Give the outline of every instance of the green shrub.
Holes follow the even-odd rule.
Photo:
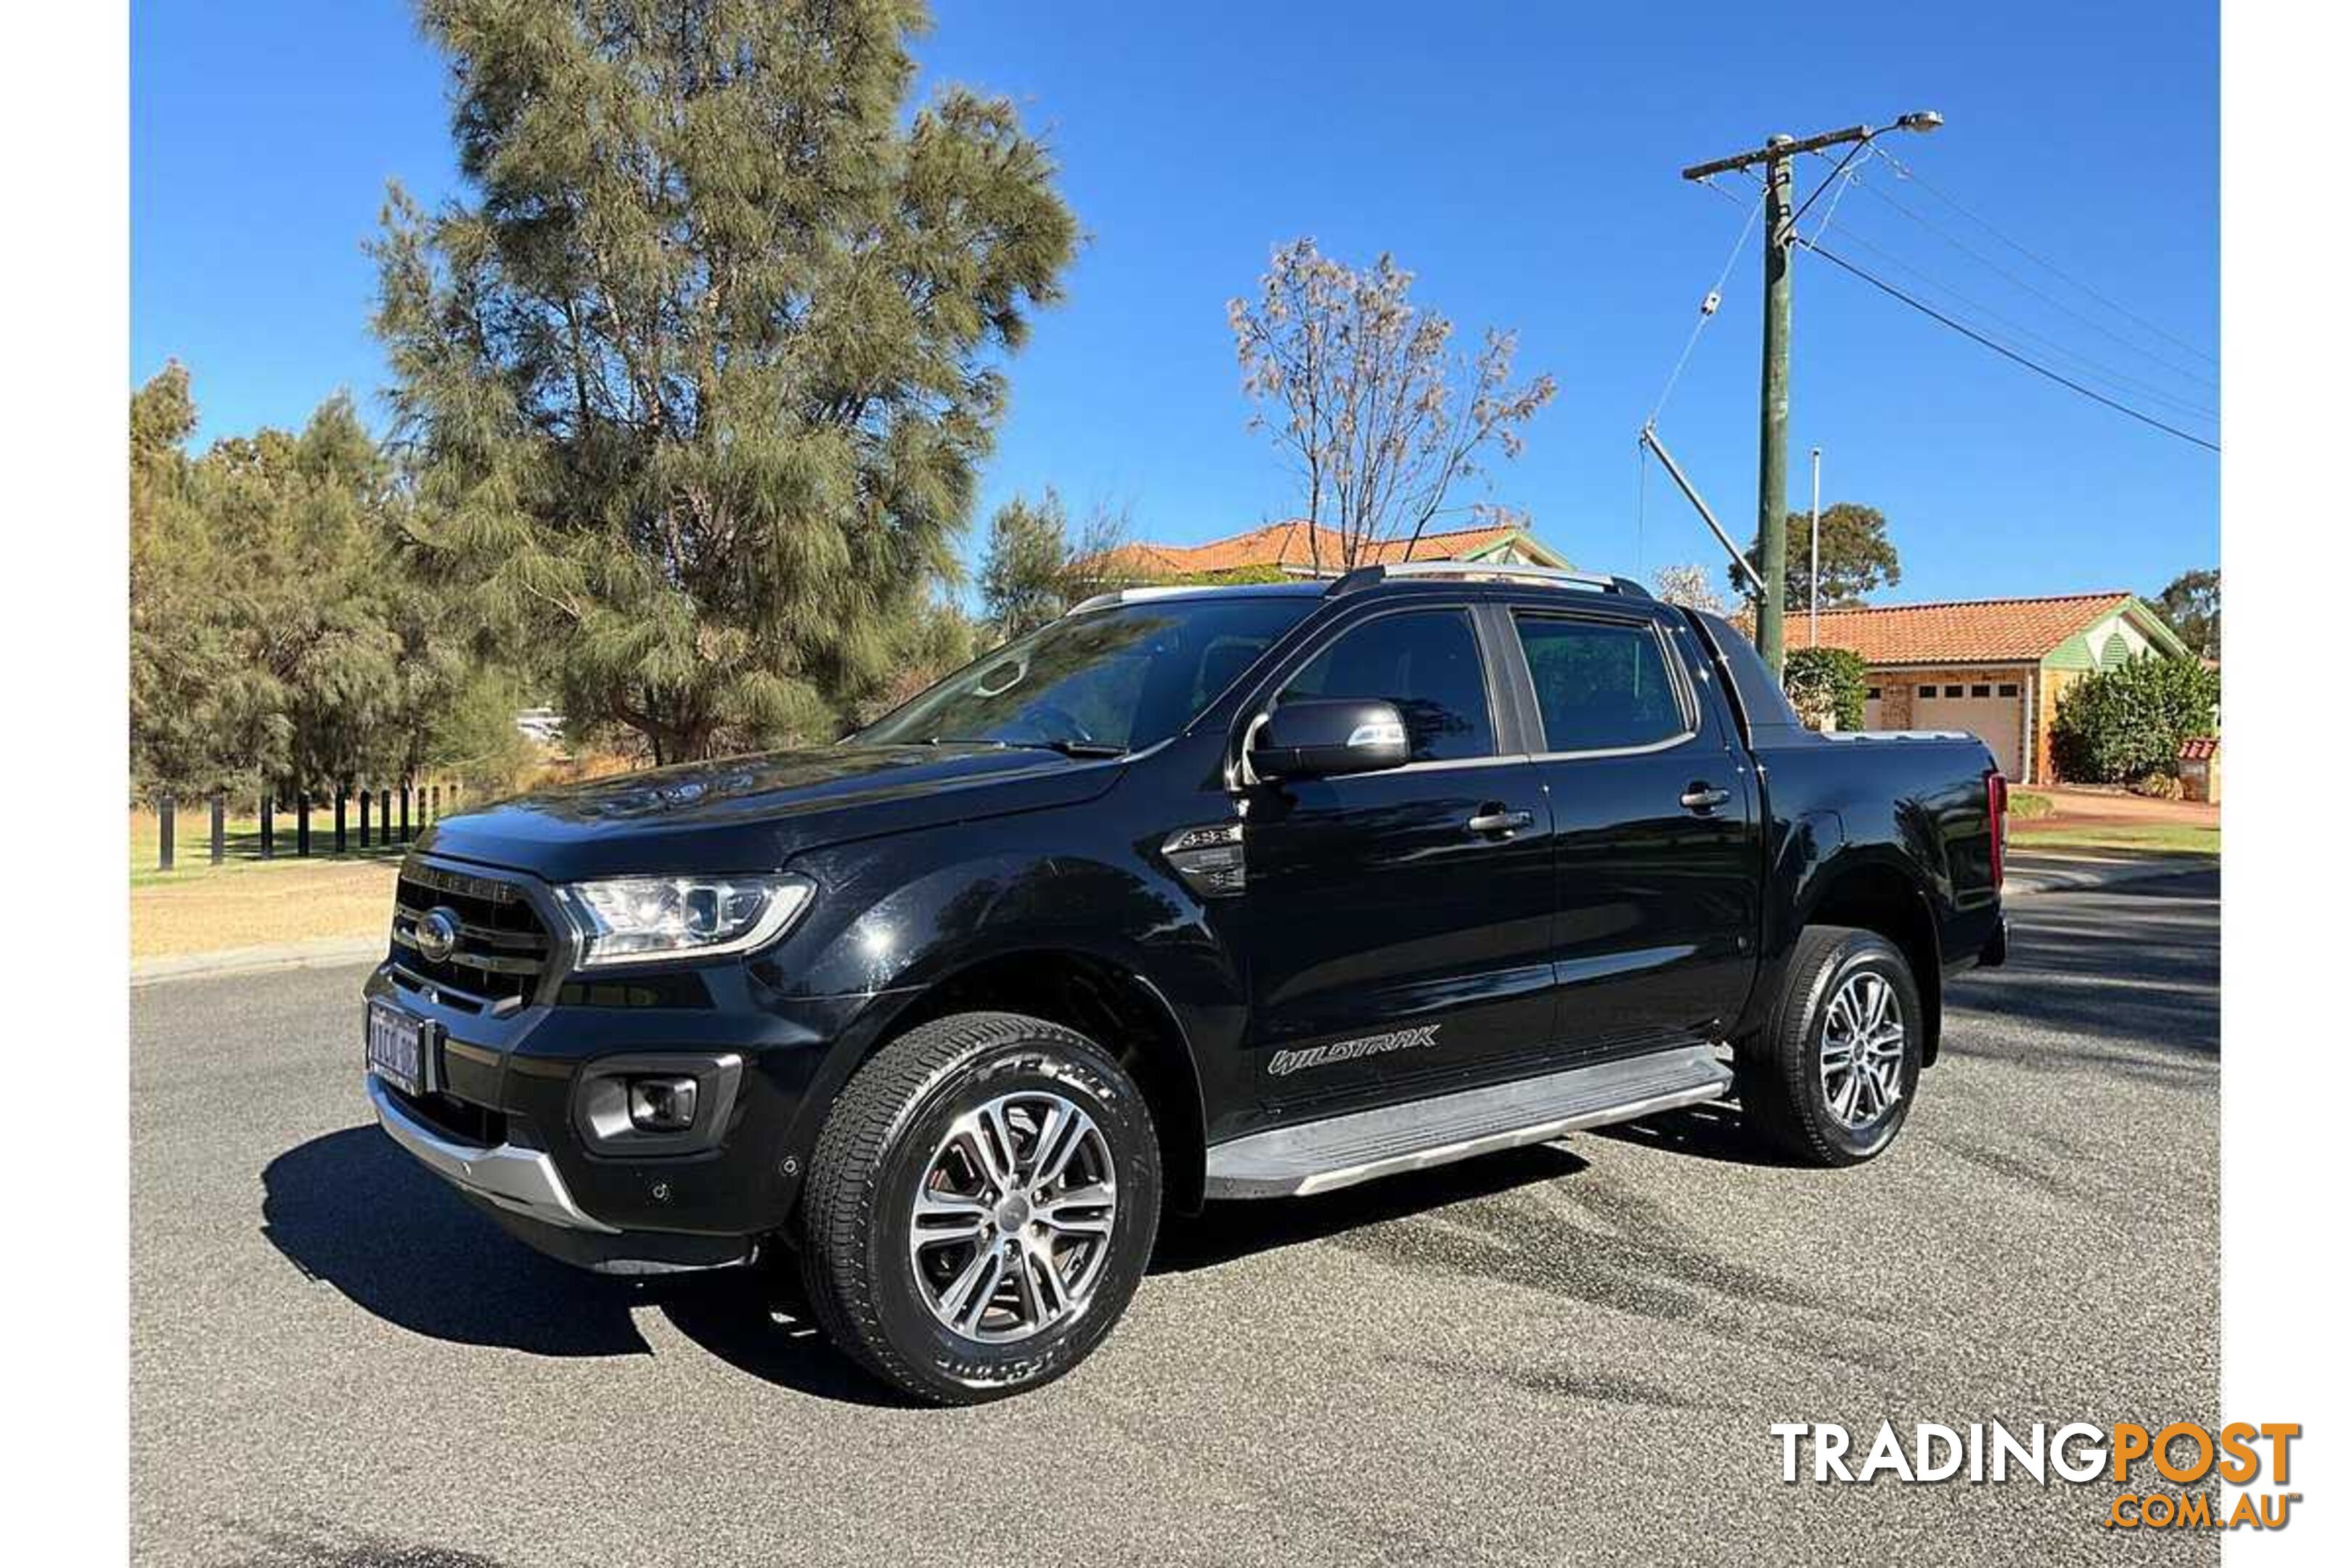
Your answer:
[[[2220,695],[2220,674],[2192,658],[2166,658],[2150,655],[2078,680],[2061,692],[2052,732],[2053,756],[2060,777],[2077,783],[2126,783],[2154,774],[2176,777],[2179,745],[2185,738],[2214,734]]]
[[[2046,818],[2055,815],[2055,805],[2047,795],[2022,791],[2012,791],[2009,797],[2009,810],[2012,818],[2029,820]]]
[[[1833,714],[1838,731],[1852,731],[1864,728],[1866,668],[1861,656],[1843,648],[1813,647],[1789,650],[1785,656],[1784,689],[1801,716],[1810,727],[1822,728],[1825,718]]]

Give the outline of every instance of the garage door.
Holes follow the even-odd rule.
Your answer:
[[[2014,780],[2025,777],[2021,742],[2023,707],[2021,684],[2014,682],[1954,684],[1916,688],[1913,702],[1913,727],[1923,730],[1958,730],[1974,733],[1986,742],[2006,774]]]

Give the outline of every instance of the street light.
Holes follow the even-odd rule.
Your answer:
[[[1943,116],[1937,111],[1927,110],[1909,112],[1898,117],[1892,128],[1925,134],[1933,132],[1944,123]]]

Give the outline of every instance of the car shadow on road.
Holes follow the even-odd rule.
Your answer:
[[[1591,1129],[1591,1134],[1603,1139],[1715,1162],[1773,1169],[1798,1169],[1801,1163],[1776,1150],[1748,1126],[1734,1102],[1714,1101],[1656,1113],[1636,1121]]]
[[[263,1171],[262,1235],[304,1275],[325,1282],[377,1318],[425,1337],[554,1357],[653,1354],[633,1314],[652,1306],[693,1343],[751,1375],[820,1397],[861,1404],[898,1404],[894,1395],[825,1342],[787,1271],[768,1267],[646,1280],[606,1278],[547,1258],[513,1238],[397,1148],[373,1124],[319,1136],[278,1155]]]
[[[1590,1163],[1557,1143],[1527,1146],[1458,1163],[1391,1176],[1331,1193],[1302,1197],[1212,1203],[1197,1216],[1165,1214],[1150,1268],[1151,1273],[1178,1273],[1223,1265],[1265,1250],[1326,1239],[1341,1234],[1580,1173]]]

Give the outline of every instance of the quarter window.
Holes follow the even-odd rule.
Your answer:
[[[1992,697],[1992,689],[1990,684],[1973,684],[1970,689],[1971,698],[1981,699]]]
[[[1922,685],[1917,688],[1916,692],[1917,697],[1923,699],[1932,699],[1937,696],[1937,689],[1932,685]]]
[[[2020,689],[2018,685],[2013,683],[2002,683],[1998,686],[1998,695],[2002,698],[2017,698],[2020,694]]]
[[[1964,694],[1962,686],[1955,684],[1944,686],[1943,690],[1943,696],[1948,699],[1958,699]]]
[[[1455,609],[1402,612],[1375,618],[1339,637],[1291,679],[1280,697],[1380,700],[1395,704],[1405,721],[1412,761],[1456,760],[1493,755],[1495,737],[1475,635],[1466,612]]]
[[[1523,615],[1516,622],[1535,689],[1547,751],[1558,752],[1622,749],[1651,745],[1683,733],[1690,727],[1656,635],[1649,626]]]

